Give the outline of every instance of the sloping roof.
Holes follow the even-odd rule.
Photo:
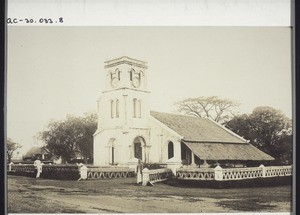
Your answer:
[[[201,159],[204,160],[249,160],[253,161],[266,160],[274,160],[274,158],[265,153],[248,143],[244,144],[219,143],[210,143],[188,142],[184,141],[184,144],[197,156]]]
[[[38,154],[49,154],[48,150],[46,148],[42,147],[33,147],[23,156],[26,157],[31,157],[34,153],[35,155]]]
[[[233,134],[225,129],[221,126],[215,123],[208,119],[204,118],[174,114],[157,112],[151,111],[151,115],[158,120],[173,130],[180,135],[184,137],[183,140],[190,141],[204,142],[235,143],[246,143],[246,141]]]
[[[218,124],[208,119],[174,114],[155,112],[151,111],[151,115],[158,120],[183,137],[182,142],[184,142],[191,151],[202,160],[253,160],[251,161],[260,160],[274,160],[274,158],[261,151],[249,143],[248,143],[241,137]]]

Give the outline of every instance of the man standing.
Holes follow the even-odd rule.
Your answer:
[[[41,173],[42,173],[42,169],[43,163],[39,160],[35,160],[34,162],[34,166],[37,172],[36,178],[39,178]]]

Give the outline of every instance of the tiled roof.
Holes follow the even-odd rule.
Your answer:
[[[176,114],[164,113],[151,111],[151,116],[158,120],[173,130],[180,135],[183,136],[183,140],[188,141],[204,142],[227,143],[246,143],[246,141],[219,125],[209,119],[190,116],[180,115]]]
[[[274,158],[265,153],[248,143],[244,144],[221,143],[204,143],[188,142],[184,142],[193,152],[198,157],[203,160],[242,160],[240,161],[248,160],[255,161],[270,160],[274,160]]]

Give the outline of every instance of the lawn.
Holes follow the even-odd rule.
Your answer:
[[[272,212],[289,212],[291,209],[291,186],[266,187],[254,188],[216,189],[200,188],[193,188],[173,186],[163,183],[158,183],[153,186],[142,187],[136,184],[136,179],[134,178],[103,180],[66,181],[43,179],[38,179],[20,176],[14,176],[10,175],[8,178],[8,212],[11,213],[115,213],[121,212],[130,213],[142,213],[153,212],[151,213],[176,212],[235,212],[239,211]]]

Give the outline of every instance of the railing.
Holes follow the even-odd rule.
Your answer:
[[[20,172],[34,173],[34,169],[35,169],[33,164],[15,164],[11,165],[8,165],[8,171],[15,172],[17,173]]]
[[[292,176],[292,166],[273,166],[265,167],[263,164],[258,167],[244,168],[224,168],[224,169],[219,166],[215,168],[183,168],[177,169],[176,178],[183,180],[211,180],[222,181],[239,180],[259,178],[273,177]]]
[[[76,165],[54,165],[46,164],[42,166],[40,173],[40,177],[44,178],[65,179],[77,180],[86,179],[102,179],[121,178],[134,177],[135,175],[134,169],[132,169],[125,167],[104,167],[90,166],[86,167],[86,166],[82,164]],[[7,167],[8,169],[8,173],[12,173],[17,175],[21,175],[25,173],[29,173],[33,175],[37,170],[33,164],[11,164]]]
[[[62,165],[58,164],[54,165],[46,165],[48,164],[44,165],[43,164],[42,169],[43,173],[79,173],[79,170],[77,165]]]
[[[105,179],[110,178],[108,179],[115,178],[123,178],[134,177],[135,175],[134,169],[129,168],[125,167],[93,167],[89,166],[88,168],[87,177],[89,179]]]
[[[153,184],[153,183],[158,182],[164,181],[172,177],[173,175],[172,170],[167,168],[161,169],[156,169],[150,170],[146,168],[142,170],[142,185],[145,186],[149,183],[149,182]]]
[[[258,178],[263,176],[263,172],[262,168],[256,167],[252,168],[237,168],[223,169],[222,172],[223,177],[222,180],[236,180],[247,179]]]
[[[292,174],[292,167],[290,166],[271,166],[269,167],[265,167],[265,177],[269,177],[284,176],[291,176]]]
[[[215,180],[214,169],[210,168],[194,168],[192,169],[181,169],[177,170],[176,176],[178,179],[191,180]]]
[[[42,164],[40,169],[34,166],[34,164],[9,164],[8,167],[8,173],[11,174],[19,175],[30,174],[30,176],[46,178],[61,179],[67,179],[76,180],[81,177],[80,167],[76,165],[60,165]]]

